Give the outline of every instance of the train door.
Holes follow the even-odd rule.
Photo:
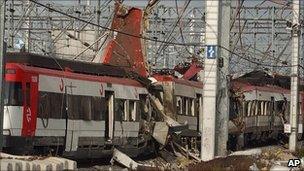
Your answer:
[[[105,91],[106,107],[105,127],[105,138],[110,141],[113,139],[114,133],[114,92],[112,91]]]
[[[22,83],[23,101],[23,107],[24,105],[23,114],[23,120],[22,135],[25,136],[33,136],[35,135],[36,123],[37,114],[37,110],[38,102],[37,104],[38,88],[38,76],[31,75],[27,75]]]
[[[73,94],[73,89],[77,87],[75,86],[73,86],[71,81],[70,85],[66,85],[65,88],[66,110],[67,108],[65,117],[66,121],[65,140],[65,151],[69,152],[72,151],[77,151],[78,147],[79,136],[80,124],[79,115],[78,117],[79,108],[77,108],[80,100],[77,96]]]

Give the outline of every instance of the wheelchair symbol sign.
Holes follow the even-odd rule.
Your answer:
[[[207,45],[207,50],[206,51],[207,55],[207,59],[215,59],[216,57],[216,50],[217,50],[215,45]]]

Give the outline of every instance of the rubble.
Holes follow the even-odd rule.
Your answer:
[[[68,159],[56,157],[49,157],[29,156],[22,156],[12,155],[5,153],[0,153],[0,170],[21,170],[19,171],[26,170],[73,170],[77,169],[77,163],[74,161]]]
[[[273,165],[270,169],[270,171],[288,171],[291,169],[285,166],[277,165]]]
[[[130,158],[130,157],[123,153],[117,149],[115,148],[113,152],[113,156],[111,162],[113,165],[114,161],[115,161],[121,164],[127,168],[132,170],[136,170],[138,167],[139,166],[153,167],[151,165],[147,165],[138,163]]]
[[[245,156],[254,155],[260,155],[262,152],[262,150],[258,148],[257,149],[253,149],[242,151],[237,151],[230,154],[229,156],[238,155],[247,155]]]
[[[251,171],[259,171],[259,169],[256,164],[257,163],[252,163],[254,164],[250,166],[249,169]]]

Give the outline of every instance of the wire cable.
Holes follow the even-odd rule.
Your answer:
[[[87,23],[91,25],[99,27],[103,29],[119,33],[124,35],[138,38],[147,40],[156,42],[169,44],[173,45],[184,46],[191,46],[200,45],[200,43],[188,43],[190,44],[179,43],[171,42],[163,40],[157,40],[152,38],[141,36],[143,35],[136,35],[125,32],[119,30],[106,27],[89,21],[87,21],[78,17],[76,17],[74,16],[61,11],[57,10],[46,5],[41,3],[34,0],[28,0],[31,2],[48,9],[49,10],[53,11],[73,19],[78,20],[82,22]]]

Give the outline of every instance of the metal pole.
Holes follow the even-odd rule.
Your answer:
[[[275,24],[274,26],[275,22],[274,18],[275,16],[274,17],[275,13],[275,8],[273,5],[271,10],[272,22],[272,28],[271,41],[272,45],[271,43],[272,51],[272,55],[273,59],[272,60],[276,59],[275,58],[275,43],[274,36],[275,32],[274,28],[275,30]],[[275,72],[275,67],[273,67],[272,70],[272,72]],[[275,64],[277,63],[273,62],[274,65],[277,65]]]
[[[219,23],[219,0],[206,0],[206,4],[205,8],[207,9],[205,20],[206,24],[206,32],[205,36],[206,46],[206,57],[204,61],[204,78],[203,101],[203,114],[201,145],[201,160],[206,161],[213,159],[215,155],[215,141],[216,133],[215,129],[216,121],[216,113],[217,103],[216,105],[218,74],[218,44],[219,36],[218,38],[219,33],[218,29]]]
[[[4,67],[5,69],[4,57],[6,49],[5,48],[4,42],[5,24],[5,14],[6,0],[0,0],[0,76],[0,82],[2,86],[0,88],[0,151],[2,151],[3,143],[3,117],[4,109],[3,100],[4,94],[3,90],[4,80]]]
[[[299,108],[298,110],[299,102],[299,93],[298,89],[299,79],[299,43],[300,45],[299,37],[300,33],[299,24],[299,8],[300,10],[299,0],[293,0],[293,17],[292,38],[292,59],[291,64],[292,62],[291,75],[291,102],[290,119],[291,133],[289,139],[289,150],[291,151],[295,151],[296,149],[297,142],[298,124],[298,114]]]
[[[100,24],[100,18],[101,12],[100,10],[101,6],[100,8],[101,3],[99,2],[102,0],[97,0],[96,15],[96,20],[97,20],[96,22],[99,26]],[[95,41],[97,41],[95,45],[96,55],[97,53],[99,49],[98,50],[99,45],[99,41],[100,37],[99,39],[100,35],[99,37],[100,32],[100,28],[98,27],[94,28],[96,29],[95,34]]]

